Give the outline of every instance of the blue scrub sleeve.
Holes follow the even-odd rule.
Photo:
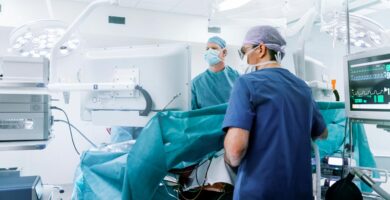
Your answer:
[[[255,114],[255,110],[253,104],[251,100],[251,95],[248,86],[243,78],[239,78],[235,83],[231,94],[226,114],[224,119],[223,126],[223,131],[227,132],[229,128],[233,127],[236,128],[240,128],[245,130],[250,131],[254,120]]]
[[[326,129],[326,125],[322,115],[321,114],[317,104],[315,101],[312,101],[313,107],[313,116],[312,123],[311,136],[314,137],[319,137],[324,131]]]

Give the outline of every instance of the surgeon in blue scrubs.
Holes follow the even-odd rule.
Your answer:
[[[233,69],[229,66],[225,64],[225,59],[227,55],[226,42],[221,38],[217,36],[209,38],[204,56],[204,58],[209,65],[207,70],[196,77],[192,81],[191,92],[192,90],[192,99],[191,104],[193,110],[216,105],[222,104],[228,102],[230,96],[231,90],[235,81],[239,75],[237,71]]]
[[[227,132],[224,143],[226,163],[233,167],[238,167],[238,176],[235,184],[234,195],[234,200],[268,200],[272,199],[279,200],[313,200],[311,168],[311,139],[328,137],[325,123],[312,97],[311,90],[306,83],[291,73],[286,69],[281,67],[280,63],[284,55],[285,40],[275,28],[268,26],[258,26],[250,29],[245,38],[241,49],[244,63],[245,62],[249,73],[239,77],[233,88],[226,115],[223,124],[223,130]]]

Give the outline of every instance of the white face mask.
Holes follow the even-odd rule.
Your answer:
[[[241,61],[240,64],[240,68],[241,66],[244,70],[245,68],[244,74],[247,74],[253,72],[257,70],[256,67],[260,67],[268,64],[279,63],[276,61],[270,61],[262,62],[255,64],[249,64],[248,61],[248,55],[257,48],[253,48],[255,49],[251,49],[248,53],[247,52]]]

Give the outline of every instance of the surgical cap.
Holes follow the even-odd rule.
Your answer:
[[[221,38],[217,36],[213,36],[215,37],[212,37],[208,39],[208,43],[214,43],[220,46],[222,49],[226,47],[226,43],[225,40],[224,40]]]
[[[247,32],[247,33],[243,42],[244,46],[248,44],[253,45],[264,44],[267,48],[281,53],[283,58],[285,53],[284,49],[286,45],[286,41],[285,40],[277,30],[276,28],[269,26],[257,26],[252,28]]]

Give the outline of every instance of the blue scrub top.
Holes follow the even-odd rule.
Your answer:
[[[281,68],[267,68],[239,77],[234,86],[223,125],[224,132],[230,127],[241,128],[250,131],[248,149],[239,167],[237,180],[235,185],[234,200],[264,200],[277,199],[283,200],[287,199],[306,200],[313,199],[311,168],[311,137],[318,136],[327,128],[317,106],[312,97],[311,90],[306,83],[285,69]]]
[[[192,106],[192,110],[222,104],[228,102],[233,85],[236,80],[239,76],[238,72],[227,65],[224,70],[215,73],[210,70],[207,70],[196,77],[192,81],[191,89],[192,93],[192,98],[191,102]]]

